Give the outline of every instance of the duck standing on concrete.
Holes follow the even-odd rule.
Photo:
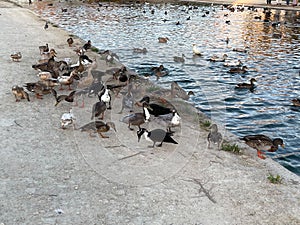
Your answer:
[[[71,110],[67,113],[63,113],[61,117],[61,127],[62,129],[66,129],[67,127],[68,126],[72,124],[74,129],[75,127],[74,123],[76,119],[73,113],[72,114],[72,109],[69,109]]]
[[[107,108],[106,103],[100,100],[100,101],[95,103],[92,108],[92,113],[91,120],[95,119],[93,118],[95,117],[99,117],[101,114],[101,118],[99,119],[103,119],[104,117],[104,113]]]
[[[56,101],[55,106],[57,106],[60,102],[64,101],[71,102],[69,103],[74,102],[75,91],[70,92],[69,95],[60,95],[58,96],[56,91],[53,89],[51,89],[52,93],[55,98]]]
[[[130,114],[126,116],[121,119],[121,122],[127,123],[130,130],[133,130],[133,128],[131,128],[131,125],[138,126],[139,130],[141,130],[141,129],[140,125],[144,124],[144,123],[149,121],[150,117],[150,114],[148,110],[149,106],[145,101],[143,104],[143,111],[141,114],[140,112],[136,113]]]
[[[261,151],[266,151],[273,152],[277,151],[279,145],[283,148],[284,148],[284,144],[282,139],[280,138],[276,138],[272,140],[272,139],[265,135],[259,135],[249,135],[242,138],[240,139],[243,140],[244,140],[247,145],[257,150],[257,154],[259,158],[264,159],[266,158],[263,152]]]
[[[11,60],[15,62],[19,62],[21,60],[22,56],[21,52],[17,52],[10,55]]]
[[[29,91],[35,93],[36,98],[41,99],[43,99],[43,95],[50,94],[52,89],[52,88],[47,86],[43,81],[37,81],[39,82],[35,82],[25,83],[24,87]]]
[[[128,84],[128,89],[127,93],[123,96],[122,103],[122,107],[119,113],[120,115],[123,111],[125,107],[126,108],[130,110],[130,112],[132,112],[134,105],[134,97],[132,91],[133,84],[131,83]]]
[[[149,141],[153,142],[153,146],[150,147],[155,147],[156,142],[160,142],[161,143],[157,145],[157,147],[161,147],[163,142],[169,143],[178,144],[171,136],[173,134],[165,131],[166,130],[159,129],[155,129],[151,131],[146,130],[148,129],[142,128],[141,129],[137,131],[138,141],[139,142],[142,135],[144,134],[145,139]]]
[[[28,93],[24,91],[26,90],[23,89],[23,87],[20,87],[16,85],[15,84],[12,88],[12,92],[14,95],[17,103],[18,101],[19,103],[20,99],[27,99],[27,101],[30,101]]]
[[[175,133],[170,129],[174,127],[180,126],[181,122],[181,118],[178,114],[178,113],[175,109],[171,111],[173,112],[168,114],[162,115],[160,115],[154,119],[154,121],[163,126],[166,127],[167,132],[171,133]]]
[[[208,148],[210,148],[210,145],[211,143],[219,145],[218,146],[218,150],[220,150],[220,146],[221,146],[223,140],[222,135],[219,131],[218,133],[218,128],[216,124],[213,124],[210,129],[210,131],[207,138],[208,142]]]
[[[71,37],[67,39],[67,44],[68,42],[69,47],[72,47],[72,45],[74,42],[73,38]]]
[[[81,132],[87,131],[92,138],[92,132],[97,132],[101,138],[109,138],[109,137],[102,134],[103,133],[108,132],[112,127],[115,132],[116,132],[115,124],[112,122],[108,122],[106,123],[102,121],[98,120],[97,121],[93,121],[79,128],[80,131],[81,129]]]

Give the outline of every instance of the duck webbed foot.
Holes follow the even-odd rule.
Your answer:
[[[257,151],[257,156],[262,159],[266,159],[266,157],[262,151],[258,150]]]

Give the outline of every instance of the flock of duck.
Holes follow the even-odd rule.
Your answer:
[[[39,46],[40,58],[37,64],[32,65],[32,68],[39,71],[37,75],[39,80],[35,82],[27,82],[23,86],[13,85],[12,92],[15,97],[16,102],[26,99],[30,101],[30,93],[33,93],[37,99],[43,99],[45,95],[52,94],[55,100],[54,108],[63,102],[77,106],[81,97],[82,105],[79,107],[84,107],[84,96],[97,96],[99,100],[92,105],[91,121],[88,123],[78,128],[75,127],[75,117],[72,109],[68,112],[61,115],[61,128],[64,129],[72,125],[74,129],[87,132],[92,136],[97,132],[101,138],[109,138],[103,134],[111,130],[116,131],[115,123],[110,121],[104,123],[105,112],[112,109],[112,98],[111,93],[114,93],[115,97],[123,90],[127,90],[123,95],[122,104],[120,114],[125,110],[129,112],[120,119],[120,122],[128,124],[128,130],[134,130],[133,126],[138,127],[137,136],[139,142],[142,135],[153,143],[152,148],[159,142],[158,146],[162,146],[163,142],[178,144],[173,138],[174,131],[171,129],[180,125],[181,118],[174,106],[162,98],[157,99],[163,104],[158,104],[154,97],[146,95],[139,101],[135,101],[135,95],[133,92],[137,78],[136,74],[129,71],[125,66],[117,67],[103,73],[96,70],[98,66],[97,58],[90,59],[86,53],[92,47],[90,39],[87,43],[75,51],[78,56],[78,62],[72,65],[67,59],[59,61],[55,59],[57,54],[54,48],[50,49],[48,45]],[[104,55],[106,63],[112,65],[112,57],[114,61],[117,57],[109,51],[99,52],[102,58]],[[140,126],[147,123],[153,120],[161,127],[150,131]],[[11,54],[11,59],[16,62],[20,61],[22,57],[20,52]],[[74,40],[68,37],[67,42],[69,48],[73,46]],[[110,75],[105,82],[101,81],[104,75]],[[69,93],[58,93],[66,87]],[[142,108],[142,111],[135,112],[135,107]],[[173,90],[179,87],[174,83]]]
[[[152,148],[157,142],[160,147],[163,142],[178,144],[172,137],[174,132],[171,129],[180,125],[181,119],[177,111],[173,106],[167,107],[156,103],[152,103],[150,96],[145,96],[139,101],[134,101],[134,96],[132,92],[136,75],[131,74],[124,65],[113,72],[110,81],[117,81],[112,84],[103,83],[101,79],[93,76],[92,71],[95,71],[97,67],[97,59],[92,60],[85,54],[92,46],[90,40],[75,52],[78,54],[78,63],[73,65],[66,61],[55,61],[56,53],[55,49],[49,49],[48,44],[39,47],[41,57],[38,63],[31,67],[40,71],[38,75],[40,80],[36,82],[25,83],[24,88],[16,85],[11,88],[17,102],[21,99],[26,99],[30,101],[29,95],[25,90],[34,93],[36,97],[42,99],[44,94],[52,94],[56,102],[55,106],[64,101],[77,104],[77,97],[82,96],[82,107],[84,107],[84,100],[83,96],[87,95],[89,96],[94,95],[98,97],[98,101],[92,106],[91,122],[81,126],[78,130],[89,132],[90,136],[94,133],[98,133],[101,138],[109,138],[103,134],[111,129],[116,130],[115,122],[103,122],[106,110],[111,110],[111,91],[117,96],[121,89],[127,88],[127,92],[123,95],[121,112],[122,114],[124,109],[128,109],[130,113],[124,116],[120,121],[127,124],[129,130],[133,130],[132,126],[138,127],[137,134],[138,142],[143,134],[145,139],[153,143]],[[257,135],[250,135],[240,138],[249,146],[257,150],[258,157],[266,158],[262,151],[276,151],[280,145],[284,147],[283,139],[278,138],[272,139],[264,135],[259,134]],[[227,53],[219,57],[215,55],[208,59],[212,62],[223,62],[223,65],[230,68],[228,73],[246,73],[248,68],[239,60],[236,62],[227,62]],[[223,138],[216,124],[213,124],[207,137],[209,149],[212,143],[217,144],[219,150],[222,145]],[[71,111],[62,115],[61,120],[61,128],[65,128],[72,124],[75,128],[75,116]],[[168,70],[162,65],[151,69],[157,79],[168,74]],[[149,131],[141,126],[145,123],[152,121],[158,121],[163,125],[159,128]],[[256,82],[256,78],[251,78],[249,83],[236,84],[236,88],[241,89],[248,89],[252,91],[255,87],[254,82]],[[101,52],[105,56],[106,63],[111,64],[118,57],[110,51]],[[63,86],[67,86],[71,93],[59,95],[55,87],[59,86],[61,91]],[[203,56],[197,45],[193,43],[192,49],[194,56]],[[21,51],[11,55],[12,61],[20,61],[22,57]],[[185,63],[185,54],[181,56],[174,56],[174,61],[180,63]],[[169,37],[158,37],[158,43],[168,43]],[[132,50],[136,53],[147,53],[147,48],[139,49],[137,48]],[[67,38],[68,47],[72,47],[74,42],[72,38]],[[295,106],[300,106],[300,99],[293,99],[292,102]],[[134,106],[138,106],[142,107],[142,112],[134,112]],[[172,83],[172,90],[179,86],[175,83]],[[76,90],[71,90],[72,84],[76,84]],[[232,49],[235,51],[247,51],[244,49]],[[194,93],[188,93],[187,96],[192,95]],[[230,41],[227,37],[226,44]]]

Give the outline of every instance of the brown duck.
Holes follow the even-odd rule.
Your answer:
[[[92,132],[97,132],[101,138],[109,138],[109,137],[102,134],[103,133],[108,132],[112,127],[115,132],[116,132],[115,124],[112,122],[108,122],[106,123],[102,121],[98,120],[97,121],[93,121],[79,128],[82,132],[85,131],[89,132],[89,135],[92,136]]]
[[[28,93],[24,91],[26,90],[23,89],[23,87],[20,87],[16,85],[15,84],[12,88],[12,92],[14,95],[16,99],[16,102],[20,101],[20,99],[27,99],[27,101],[30,101]]]
[[[279,145],[284,148],[284,144],[282,139],[280,138],[276,138],[272,140],[272,139],[267,136],[263,135],[249,135],[242,138],[240,139],[243,140],[244,140],[247,145],[257,150],[257,154],[259,158],[265,159],[264,153],[261,151],[266,151],[273,152],[277,151]]]
[[[57,95],[57,92],[53,89],[51,89],[52,93],[55,98],[56,101],[55,106],[57,106],[60,102],[65,101],[70,102],[74,102],[75,91],[70,92],[69,95]]]

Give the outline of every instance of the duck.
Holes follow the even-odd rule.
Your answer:
[[[101,94],[98,94],[99,101],[101,101],[107,104],[108,104],[108,105],[107,109],[111,109],[111,96],[109,92],[111,91],[107,88],[103,88],[101,92],[99,93]]]
[[[210,148],[211,144],[211,143],[216,144],[217,144],[218,148],[219,151],[220,149],[220,145],[221,147],[223,140],[222,135],[219,131],[218,133],[218,126],[216,124],[212,124],[210,128],[210,131],[207,137],[208,143],[208,148]]]
[[[128,84],[128,89],[126,94],[123,97],[122,101],[122,105],[121,109],[119,113],[120,115],[123,112],[124,108],[127,108],[131,111],[129,112],[132,112],[134,105],[134,97],[132,92],[133,84],[131,83]]]
[[[247,66],[244,66],[240,67],[234,67],[232,68],[227,72],[232,73],[242,73],[242,74],[247,72],[248,67]]]
[[[236,60],[238,61],[225,62],[223,65],[223,66],[228,67],[235,67],[242,66],[242,64],[243,64],[241,60]]]
[[[145,101],[143,104],[143,112],[141,112],[133,113],[123,117],[121,120],[121,122],[127,123],[130,130],[133,130],[133,128],[131,128],[131,125],[138,126],[139,130],[141,130],[140,124],[141,125],[149,121],[150,117],[150,114],[148,109],[150,109],[150,107]]]
[[[104,116],[104,112],[105,112],[107,108],[106,103],[100,100],[101,101],[96,102],[92,107],[92,113],[91,120],[95,119],[93,118],[95,117],[99,117],[101,114],[101,118],[99,119],[103,120]]]
[[[56,50],[52,48],[49,52],[45,52],[41,54],[41,57],[38,61],[38,63],[42,63],[49,62],[47,61],[51,58],[53,58],[57,56],[56,54],[58,53],[55,51]]]
[[[216,55],[213,55],[209,60],[209,61],[216,62],[224,62],[228,57],[228,55],[227,54],[223,54],[223,55],[224,56],[220,57]]]
[[[70,111],[66,113],[63,113],[61,117],[61,129],[66,129],[67,127],[68,126],[72,124],[74,129],[75,127],[74,123],[76,119],[72,111],[72,109],[70,109]]]
[[[70,102],[74,102],[75,91],[70,92],[68,95],[57,95],[57,92],[53,89],[51,89],[52,93],[55,98],[56,101],[55,106],[57,106],[60,102],[65,101]]]
[[[52,88],[48,87],[46,84],[41,81],[37,81],[39,82],[31,82],[25,83],[25,88],[29,91],[35,93],[36,98],[41,99],[43,99],[43,95],[50,94]]]
[[[244,48],[233,48],[233,51],[244,53],[247,53],[248,50]]]
[[[147,53],[147,49],[145,48],[134,48],[133,51],[133,53],[139,53],[146,54]]]
[[[86,51],[89,49],[91,49],[92,46],[91,41],[92,40],[88,40],[83,46],[82,48]]]
[[[251,78],[250,80],[250,84],[248,83],[241,83],[236,85],[236,88],[239,89],[254,89],[255,85],[254,86],[254,82],[256,82],[256,79],[255,78]]]
[[[151,70],[153,73],[157,78],[157,80],[161,77],[168,75],[168,72],[166,68],[162,65],[161,65],[157,67],[152,67]]]
[[[39,46],[40,53],[41,55],[46,52],[49,52],[49,46],[47,42],[45,45]]]
[[[10,56],[11,60],[15,62],[19,62],[21,60],[22,56],[21,52],[15,52],[17,53],[12,53]]]
[[[184,56],[183,52],[181,57],[177,56],[175,56],[173,57],[174,61],[180,63],[184,63],[185,61],[185,54]]]
[[[161,142],[156,146],[158,147],[162,147],[163,142],[177,144],[179,143],[177,142],[171,137],[172,133],[166,132],[165,130],[161,129],[155,129],[150,131],[146,130],[148,129],[142,128],[141,129],[137,131],[138,141],[139,142],[142,135],[144,135],[145,139],[148,141],[154,142],[153,143],[152,147],[151,145],[150,147],[154,148],[156,143],[159,142]]]
[[[257,154],[259,158],[264,159],[266,158],[264,153],[261,151],[265,151],[274,152],[278,150],[278,146],[282,146],[280,147],[284,148],[284,143],[282,139],[280,138],[276,138],[272,140],[271,138],[265,135],[259,134],[255,135],[250,135],[242,137],[241,140],[245,141],[246,144],[251,147],[257,150]]]
[[[70,88],[67,89],[72,90],[70,86],[73,84],[74,78],[74,77],[78,75],[76,70],[73,70],[70,74],[69,76],[63,76],[63,75],[58,77],[57,80],[60,85],[60,90],[63,90],[62,86],[65,85],[66,85]]]
[[[183,99],[184,100],[189,100],[190,96],[191,96],[195,95],[193,91],[189,91],[187,92],[180,87],[176,81],[173,81],[171,84],[171,97],[173,98],[178,97]]]
[[[44,26],[44,28],[46,31],[49,27],[48,22],[47,20]]]
[[[17,103],[18,101],[19,103],[20,99],[27,99],[27,101],[30,101],[29,96],[27,92],[25,92],[24,88],[17,85],[14,85],[12,88],[12,92],[14,95]]]
[[[167,43],[169,40],[169,38],[167,37],[158,37],[158,42],[161,43]]]
[[[116,133],[116,129],[115,124],[114,122],[106,122],[106,123],[100,120],[96,120],[88,123],[79,128],[78,130],[82,130],[80,131],[83,132],[88,131],[90,136],[92,137],[92,132],[97,132],[101,138],[109,138],[109,137],[102,134],[103,133],[108,132],[110,129],[111,127]]]
[[[74,42],[73,38],[71,37],[70,36],[67,40],[67,42],[70,48],[71,46],[72,48],[72,45]]]
[[[300,99],[298,98],[294,98],[296,99],[292,99],[292,102],[294,106],[300,106]]]
[[[148,109],[149,113],[155,117],[160,116],[158,115],[163,115],[168,114],[173,112],[173,109],[165,107],[155,103],[150,103],[150,97],[146,95],[136,104],[139,105],[144,103],[148,103],[146,104],[149,105],[150,109]]]
[[[199,49],[196,44],[192,44],[192,46],[193,54],[198,56],[202,56],[202,54],[200,50]]]

